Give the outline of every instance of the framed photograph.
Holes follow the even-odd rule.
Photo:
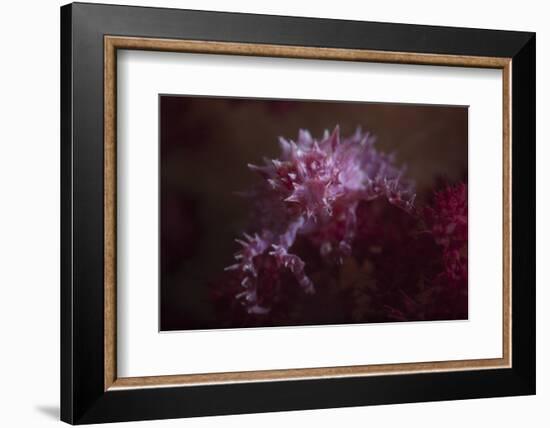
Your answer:
[[[75,424],[535,394],[535,37],[534,33],[75,3],[61,8],[61,250],[61,420]]]

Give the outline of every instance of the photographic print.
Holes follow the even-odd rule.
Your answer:
[[[468,319],[468,106],[450,106],[333,101],[209,97],[168,94],[159,96],[160,148],[160,331],[393,322],[461,320]]]
[[[61,99],[60,368],[60,420],[74,424],[99,423],[448,400],[531,395],[536,394],[535,161],[536,35],[529,32],[450,27],[77,3],[61,7]]]

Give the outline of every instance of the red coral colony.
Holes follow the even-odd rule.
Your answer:
[[[332,132],[326,131],[322,139],[314,139],[307,130],[301,130],[296,141],[280,138],[280,155],[278,159],[265,159],[262,166],[248,165],[261,178],[256,186],[244,193],[250,200],[252,214],[248,229],[236,242],[239,247],[233,264],[211,284],[211,297],[223,327],[233,327],[465,319],[468,313],[467,286],[467,184],[443,185],[422,208],[415,201],[414,183],[406,177],[405,168],[397,165],[394,157],[375,149],[375,137],[358,129],[352,136],[343,139],[337,126]]]

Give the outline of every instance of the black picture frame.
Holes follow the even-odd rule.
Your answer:
[[[61,7],[61,420],[77,424],[338,407],[535,394],[535,100],[535,33],[258,15],[75,3]],[[512,59],[512,257],[512,368],[439,372],[358,377],[113,390],[104,389],[104,184],[103,117],[104,39],[107,35],[357,49],[435,54],[501,57]]]

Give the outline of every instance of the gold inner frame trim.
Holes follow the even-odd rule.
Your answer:
[[[511,58],[429,54],[295,46],[164,39],[111,36],[104,36],[104,386],[105,390],[151,387],[186,386],[210,384],[292,380],[318,378],[356,377],[360,376],[505,368],[511,367],[511,330],[512,326],[511,303],[511,201],[512,168],[511,161]],[[503,289],[502,358],[390,364],[271,370],[121,378],[117,376],[116,265],[116,238],[117,234],[116,183],[116,123],[117,49],[273,57],[427,65],[487,68],[501,69],[503,85]]]

